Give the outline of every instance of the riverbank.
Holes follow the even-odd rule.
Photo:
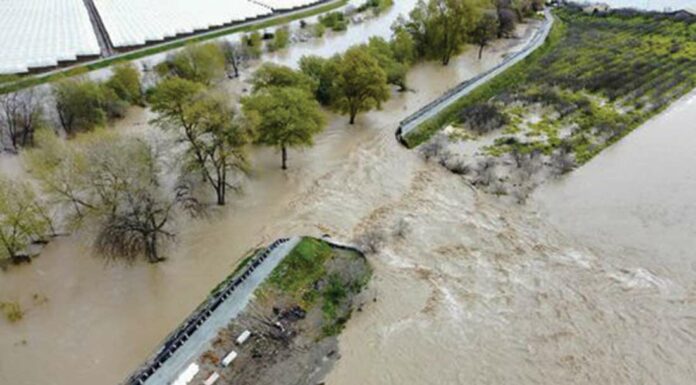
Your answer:
[[[649,13],[617,11],[603,15],[588,15],[578,8],[565,7],[554,10],[559,23],[551,33],[547,42],[524,61],[513,66],[454,103],[451,107],[422,124],[404,139],[412,147],[441,130],[430,143],[422,147],[425,157],[437,161],[484,191],[513,197],[518,202],[524,201],[537,186],[552,177],[564,174],[585,163],[604,149],[622,138],[696,86],[696,43],[687,37],[693,22],[677,17]]]

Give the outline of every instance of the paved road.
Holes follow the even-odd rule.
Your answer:
[[[144,385],[169,385],[193,362],[208,349],[211,342],[217,334],[219,330],[226,326],[246,307],[259,285],[264,282],[269,275],[288,253],[294,249],[301,239],[300,237],[294,237],[272,250],[267,257],[231,294],[214,312],[191,336],[157,371],[145,381]]]
[[[430,103],[400,122],[396,135],[398,140],[403,143],[403,138],[420,125],[426,121],[434,117],[454,102],[507,69],[525,58],[544,43],[550,31],[553,24],[553,17],[548,9],[545,12],[545,18],[544,23],[540,29],[536,31],[534,35],[530,40],[525,48],[513,54],[507,56],[504,61],[488,71],[465,81],[448,91],[439,98]]]

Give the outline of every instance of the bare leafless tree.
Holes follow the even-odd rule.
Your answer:
[[[21,147],[27,146],[33,144],[34,134],[37,128],[41,124],[43,117],[43,109],[33,87],[22,91],[0,95],[0,130],[3,136],[9,138],[11,149],[16,151]]]

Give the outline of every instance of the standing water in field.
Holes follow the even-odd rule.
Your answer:
[[[401,119],[460,81],[495,65],[516,41],[497,42],[479,62],[473,49],[445,68],[435,64],[420,64],[408,75],[413,92],[398,94],[378,111],[361,116],[355,126],[348,126],[346,117],[331,116],[329,129],[316,139],[316,146],[303,152],[291,151],[288,172],[280,170],[280,155],[268,148],[253,152],[254,171],[241,196],[230,200],[229,207],[209,221],[182,226],[178,243],[170,248],[167,262],[157,265],[106,265],[76,236],[56,240],[35,262],[0,275],[0,293],[4,300],[19,300],[28,312],[17,325],[0,321],[0,383],[18,385],[54,384],[61,385],[114,384],[126,377],[235,265],[248,249],[282,236],[327,233],[342,240],[370,240],[379,251],[369,257],[375,269],[371,286],[377,300],[353,316],[340,340],[340,359],[327,384],[577,383],[582,384],[689,383],[696,375],[693,358],[696,354],[696,291],[668,269],[652,273],[640,259],[624,259],[587,248],[568,239],[524,207],[509,206],[488,195],[475,193],[462,179],[395,143],[394,131]],[[124,124],[145,129],[148,113],[132,116]]]

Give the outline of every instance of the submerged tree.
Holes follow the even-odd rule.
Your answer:
[[[46,209],[36,195],[31,186],[25,182],[14,181],[0,176],[0,257],[5,257],[16,263],[29,258],[28,248],[31,243],[41,240],[51,231],[50,219],[46,216]]]
[[[204,179],[215,190],[218,204],[223,206],[226,202],[226,192],[229,187],[235,187],[229,183],[229,174],[233,172],[243,172],[248,168],[244,147],[252,140],[253,135],[247,124],[236,116],[227,99],[222,95],[205,90],[200,84],[176,77],[163,80],[155,89],[150,98],[152,109],[159,116],[153,121],[164,129],[174,130],[181,141],[187,144],[186,157],[187,169],[192,172],[200,173]]]
[[[340,61],[340,57],[336,56],[328,59],[317,56],[303,56],[300,60],[300,68],[303,73],[313,79],[316,85],[315,93],[315,97],[319,103],[325,106],[331,105],[336,94],[335,85],[335,81],[338,71],[338,64]]]
[[[26,90],[0,95],[0,143],[2,143],[2,136],[8,136],[12,148],[15,152],[21,147],[29,146],[33,143],[34,135],[37,129],[43,122],[43,110],[39,100],[34,89],[32,88]]]
[[[224,77],[225,73],[225,66],[226,62],[224,53],[220,46],[212,43],[191,45],[176,53],[168,56],[167,60],[157,65],[155,68],[160,77],[173,76],[208,85]]]
[[[420,56],[441,60],[443,65],[447,65],[453,55],[457,54],[469,39],[469,35],[479,16],[482,0],[430,0],[426,1],[420,0],[415,8],[410,14],[410,19],[404,26],[414,38]]]
[[[106,86],[112,90],[122,100],[134,105],[142,105],[143,101],[143,96],[140,73],[132,63],[126,63],[124,64],[120,64],[113,67],[113,74],[106,83]]]
[[[226,41],[221,44],[221,49],[225,58],[226,63],[228,67],[231,67],[235,77],[239,77],[242,66],[247,62],[251,60],[256,59],[260,56],[261,52],[248,44],[244,43],[234,43]]]
[[[252,80],[253,88],[253,92],[257,92],[262,89],[272,87],[293,87],[302,89],[310,93],[314,93],[316,89],[317,85],[314,79],[302,72],[294,70],[290,67],[269,63],[264,63],[254,74]]]
[[[77,227],[86,223],[96,230],[95,248],[106,258],[131,262],[141,256],[153,263],[163,260],[159,248],[165,239],[173,238],[173,234],[168,228],[177,200],[175,194],[166,192],[162,186],[160,164],[150,145],[140,139],[119,135],[113,132],[97,131],[89,134],[85,134],[70,142],[62,141],[50,135],[42,135],[38,142],[38,148],[29,152],[27,158],[29,169],[40,182],[45,193],[74,214],[70,219],[70,225]]]
[[[242,103],[245,114],[255,127],[257,134],[257,142],[264,145],[273,146],[279,149],[282,155],[282,168],[287,169],[288,148],[307,147],[313,145],[313,137],[324,129],[325,119],[316,100],[306,90],[292,87],[270,87],[243,99]]]
[[[353,124],[358,113],[381,107],[381,103],[389,99],[390,93],[387,84],[387,76],[379,63],[364,46],[350,48],[342,57],[337,68],[337,74],[335,82],[336,92],[335,106],[340,112],[350,114],[350,124]]]
[[[380,37],[371,37],[368,43],[367,48],[370,53],[378,62],[380,66],[384,71],[387,77],[387,83],[399,86],[401,91],[407,90],[406,81],[407,66],[403,63],[396,60],[394,52],[389,42]]]
[[[55,105],[62,128],[69,135],[88,130],[106,123],[107,117],[106,111],[104,107],[106,103],[106,97],[102,87],[97,83],[85,78],[75,78],[73,79],[66,79],[58,82],[53,85],[53,93],[55,101]]]
[[[489,13],[484,13],[477,22],[475,27],[471,33],[471,38],[472,42],[479,46],[478,56],[479,60],[482,58],[483,49],[497,36],[498,30],[498,22],[497,17]]]

